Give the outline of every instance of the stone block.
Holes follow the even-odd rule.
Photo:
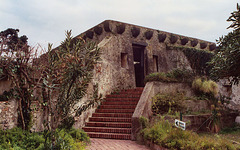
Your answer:
[[[235,120],[236,123],[239,124],[240,124],[240,116],[237,116]]]

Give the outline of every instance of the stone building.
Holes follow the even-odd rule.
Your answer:
[[[102,55],[101,56],[102,61],[97,64],[94,79],[94,81],[98,82],[102,93],[119,89],[127,89],[137,87],[144,87],[144,77],[149,74],[155,72],[166,72],[178,68],[191,69],[189,62],[183,52],[176,50],[168,50],[166,46],[170,45],[190,47],[201,49],[207,51],[213,51],[216,47],[215,43],[213,43],[194,38],[184,36],[162,31],[152,29],[129,24],[110,20],[106,20],[76,37],[77,38],[82,37],[88,41],[93,41],[97,43],[101,50]]]
[[[107,20],[82,33],[74,38],[82,38],[88,41],[95,42],[101,50],[101,59],[95,67],[93,79],[89,86],[87,95],[83,98],[83,102],[92,96],[90,93],[92,93],[94,84],[98,83],[99,92],[105,97],[111,93],[125,89],[133,89],[139,87],[139,89],[143,90],[145,76],[154,72],[166,72],[178,68],[192,70],[191,65],[187,58],[182,51],[173,48],[176,47],[183,47],[194,48],[206,51],[214,51],[216,47],[215,43],[202,40],[196,38],[188,37],[176,34],[124,23],[110,20]],[[12,110],[18,108],[11,106],[12,102],[0,102],[0,126],[10,128],[14,126],[17,117]],[[96,107],[83,113],[80,117],[76,118],[76,122],[74,126],[78,128],[84,127],[85,123],[94,112]],[[233,90],[227,90],[222,86],[221,91],[227,92],[228,96],[232,96],[234,103],[240,103],[239,96],[239,88],[237,87]],[[43,118],[41,112],[37,112],[34,114],[35,120],[34,128],[38,131],[44,129],[40,118]],[[0,89],[1,95],[4,91],[4,89]],[[6,88],[1,86],[0,82],[0,88]],[[168,46],[172,46],[171,50]],[[221,84],[225,84],[222,81]],[[15,102],[14,105],[18,105]]]

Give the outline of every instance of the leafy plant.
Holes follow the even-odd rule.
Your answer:
[[[48,129],[53,129],[57,127],[59,121],[70,129],[74,122],[74,120],[72,117],[80,115],[84,111],[97,103],[102,98],[98,94],[98,84],[94,85],[93,98],[84,103],[83,104],[81,99],[85,96],[88,85],[92,81],[93,71],[95,65],[100,58],[100,53],[99,49],[96,44],[91,42],[87,42],[83,39],[73,38],[71,35],[71,31],[66,31],[66,38],[57,49],[52,50],[51,45],[49,45],[49,49],[47,55],[48,59],[43,77],[43,90],[42,94],[48,110],[49,114],[55,118],[51,119],[56,121],[51,124],[50,118],[46,119]],[[57,93],[55,96],[58,101],[54,102],[54,98],[52,94]],[[53,115],[55,109],[58,112]],[[82,103],[80,106],[76,104]],[[55,103],[53,106],[53,102]]]
[[[143,129],[149,126],[149,122],[148,118],[146,118],[142,116],[139,118],[139,119],[142,129]]]
[[[152,73],[147,76],[146,75],[145,82],[157,81],[164,82],[190,82],[192,79],[194,75],[188,70],[175,69],[171,71],[166,73],[164,72],[160,72]]]
[[[217,83],[215,83],[215,82],[211,80],[207,80],[206,78],[196,78],[192,83],[192,87],[197,95],[205,95],[209,97],[211,99],[215,99],[213,98],[217,97],[219,91]]]
[[[88,142],[90,141],[89,138],[86,133],[82,130],[72,129],[74,128],[68,129],[58,129],[57,128],[55,132],[46,131],[43,134],[42,132],[38,133],[30,133],[29,131],[25,131],[20,128],[12,128],[14,129],[6,130],[0,130],[0,149],[20,149],[18,150],[33,149],[41,150],[48,149],[59,149],[59,150],[63,149],[67,149],[76,150],[81,149],[83,150]],[[48,133],[52,133],[55,138],[56,139],[54,144],[52,144],[51,139],[43,137],[45,133]]]
[[[169,114],[173,114],[178,111],[180,111],[184,108],[183,103],[183,102],[185,99],[185,95],[182,93],[179,93],[175,94],[158,94],[152,98],[153,103],[152,105],[152,109],[153,113],[158,114],[163,114],[167,113]]]
[[[151,126],[142,130],[141,133],[145,140],[149,140],[152,142],[165,148],[172,149],[189,149],[193,150],[204,149],[225,149],[234,150],[239,149],[239,146],[235,145],[234,145],[229,141],[225,139],[213,137],[201,136],[191,131],[185,130],[185,131],[178,128],[173,127],[167,120],[161,119],[160,119]]]
[[[228,33],[228,34],[219,38],[218,43],[218,48],[215,52],[215,56],[213,58],[210,63],[211,68],[212,66],[211,72],[211,76],[214,80],[218,80],[223,78],[227,78],[230,80],[231,84],[237,84],[239,83],[240,75],[240,60],[239,62],[240,56],[240,32],[239,28],[240,28],[239,22],[240,10],[238,3],[237,6],[237,10],[231,13],[231,15],[228,19],[227,21],[229,21],[233,23],[227,28],[233,28],[233,31]]]

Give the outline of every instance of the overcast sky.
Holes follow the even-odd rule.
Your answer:
[[[10,28],[16,28],[20,29],[20,35],[27,35],[29,39],[29,45],[34,46],[38,43],[46,48],[47,43],[53,43],[55,48],[64,39],[66,30],[72,29],[73,37],[96,25],[105,20],[115,20],[128,23],[156,29],[193,37],[213,42],[221,36],[226,34],[231,31],[226,29],[231,23],[225,21],[230,15],[231,12],[236,10],[236,5],[239,0],[0,0],[0,31]]]

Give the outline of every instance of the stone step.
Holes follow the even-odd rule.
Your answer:
[[[140,98],[141,95],[139,94],[111,94],[113,95],[108,95],[105,97],[110,98]]]
[[[139,101],[107,101],[103,102],[100,104],[105,105],[135,105],[136,106],[138,102]]]
[[[83,130],[86,132],[94,132],[109,133],[120,133],[127,134],[131,134],[131,128],[116,128],[102,127],[83,127]]]
[[[118,113],[120,114],[114,113],[94,113],[93,112],[92,117],[109,117],[124,118],[131,118],[132,117],[132,113]]]
[[[100,105],[100,109],[135,109],[136,105]]]
[[[124,91],[128,91],[130,92],[141,91],[141,92],[145,89],[143,87],[140,87],[133,89],[121,90]]]
[[[99,113],[133,113],[134,111],[134,109],[98,109],[94,112]]]
[[[105,127],[120,128],[131,128],[131,123],[126,123],[112,122],[87,122],[86,125],[86,127]]]
[[[131,134],[123,134],[109,133],[105,133],[91,132],[87,132],[87,134],[88,134],[90,138],[99,138],[114,139],[129,140],[131,139]]]
[[[138,88],[134,89],[124,90],[123,91],[109,95],[106,96],[105,100],[93,114],[92,117],[89,118],[89,122],[85,123],[84,131],[88,133],[88,135],[92,138],[102,138],[119,139],[130,140],[131,138],[131,118],[135,109],[136,106],[140,98],[143,88]]]
[[[128,94],[137,95],[141,95],[142,93],[142,91],[122,91],[118,93],[112,93],[115,94],[125,94],[123,95]]]
[[[130,98],[118,98],[114,97],[116,98],[112,97],[107,97],[109,98],[105,98],[105,101],[122,101],[126,102],[124,101],[128,102],[132,102],[133,100],[133,102],[137,101],[138,103],[139,100],[140,99],[135,97],[134,99],[134,97]]]
[[[131,123],[131,118],[115,118],[105,117],[107,118],[101,117],[90,117],[89,120],[91,122],[126,122]]]

